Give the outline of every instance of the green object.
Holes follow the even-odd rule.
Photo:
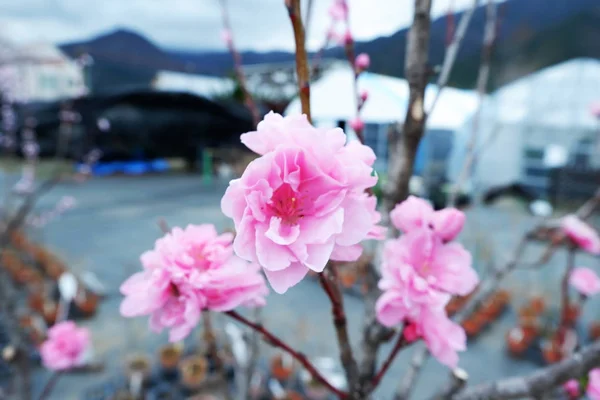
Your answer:
[[[212,166],[212,152],[209,150],[202,150],[202,172],[203,182],[206,184],[211,184],[213,179]]]

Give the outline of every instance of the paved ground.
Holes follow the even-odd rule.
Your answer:
[[[121,367],[128,353],[146,351],[149,346],[167,342],[165,336],[156,336],[147,331],[145,319],[125,320],[118,315],[120,296],[116,289],[124,279],[139,268],[138,255],[151,246],[160,233],[156,222],[159,217],[165,218],[170,226],[209,222],[223,229],[232,225],[220,212],[219,201],[225,187],[222,182],[204,186],[198,176],[158,176],[137,178],[121,177],[95,179],[82,186],[64,186],[49,194],[41,206],[48,206],[65,193],[77,197],[78,207],[36,235],[62,255],[76,271],[93,270],[111,289],[96,318],[85,323],[93,329],[96,354],[111,367],[104,375],[70,375],[59,381],[53,399],[81,399],[84,389],[101,381]],[[327,300],[316,282],[306,280],[283,296],[272,294],[264,313],[266,323],[272,330],[298,345],[309,355],[338,355]],[[463,236],[463,241],[474,253],[480,269],[490,261],[502,262],[532,219],[521,212],[515,212],[513,206],[481,209],[471,213],[469,228]],[[469,345],[469,351],[462,356],[460,365],[469,372],[471,383],[522,373],[533,368],[531,363],[514,361],[504,356],[504,333],[515,321],[511,312],[498,323],[499,328],[487,332]],[[565,255],[560,252],[543,272],[517,272],[507,282],[507,286],[517,294],[542,293],[556,301],[559,277],[564,264]],[[419,382],[414,398],[423,399],[448,378],[448,372],[434,361],[429,361]],[[383,399],[388,399],[402,376],[410,355],[410,351],[397,359],[377,393]],[[352,340],[358,344],[363,306],[358,298],[348,297],[346,301]],[[581,264],[600,266],[597,260],[580,257]],[[592,318],[600,316],[594,314],[595,307],[587,307],[586,315]],[[41,372],[37,378],[38,384],[44,379]]]

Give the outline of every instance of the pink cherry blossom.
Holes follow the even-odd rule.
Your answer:
[[[365,53],[361,53],[356,57],[355,62],[355,67],[357,71],[363,71],[369,68],[370,64],[370,59],[369,55]]]
[[[359,132],[363,130],[365,126],[365,123],[358,117],[357,117],[350,121],[350,126],[355,132]]]
[[[580,397],[580,385],[578,381],[574,379],[572,379],[563,384],[563,388],[566,393],[569,397],[569,399],[576,399]]]
[[[588,384],[586,393],[590,400],[600,400],[600,368],[595,368],[590,371],[588,375]]]
[[[340,38],[344,41],[340,44],[345,45],[350,45],[353,43],[353,39],[354,40],[350,30],[348,29],[347,29],[344,34],[342,38]]]
[[[600,237],[596,231],[590,226],[576,216],[574,215],[568,215],[562,219],[562,228],[567,236],[568,236],[575,245],[592,254],[600,254]]]
[[[170,328],[169,340],[174,341],[184,339],[198,323],[202,310],[228,311],[240,306],[260,306],[265,304],[264,298],[268,291],[257,265],[250,264],[234,255],[232,246],[233,234],[218,235],[214,225],[189,225],[185,230],[177,227],[156,241],[154,249],[142,254],[141,260],[144,270],[133,275],[121,285],[120,291],[126,296],[120,307],[121,314],[126,317],[150,315],[150,328],[158,333],[165,328]]]
[[[364,103],[368,98],[369,93],[368,92],[367,90],[362,90],[359,95],[362,102]]]
[[[590,106],[590,112],[592,116],[596,118],[600,118],[600,102],[597,101],[597,102],[592,103]]]
[[[348,6],[346,0],[333,0],[333,2],[329,9],[329,14],[331,18],[335,21],[345,21],[348,17]]]
[[[356,260],[362,252],[361,240],[382,237],[382,230],[376,226],[381,216],[376,211],[376,199],[364,192],[378,181],[372,170],[375,156],[371,149],[355,141],[345,145],[346,137],[341,129],[318,129],[313,127],[303,115],[285,117],[271,112],[259,124],[256,131],[243,134],[241,138],[243,144],[262,156],[249,164],[240,179],[232,180],[221,202],[222,212],[233,219],[237,233],[234,243],[234,250],[239,257],[262,266],[275,292],[282,293],[299,282],[310,270],[322,272],[329,259],[344,261]]]
[[[457,352],[466,350],[466,335],[463,328],[448,318],[445,312],[435,312],[427,308],[422,314],[418,322],[418,326],[428,349],[435,358],[441,363],[451,368],[456,368],[459,358]]]
[[[447,241],[453,240],[461,231],[464,225],[465,219],[464,213],[454,208],[446,208],[435,212],[433,208],[427,201],[414,196],[409,196],[405,201],[395,206],[390,215],[393,225],[401,231],[407,233],[420,228],[428,228],[435,232],[442,240]]]
[[[55,325],[48,330],[48,339],[42,343],[40,350],[43,365],[48,369],[57,371],[70,369],[75,367],[84,365],[88,361],[86,357],[90,354],[91,348],[91,341],[88,329],[77,327],[75,323],[71,321],[64,321]]]
[[[592,269],[584,267],[578,267],[573,270],[569,278],[569,284],[575,288],[579,292],[583,295],[588,296],[592,296],[600,292],[600,279],[596,273]]]

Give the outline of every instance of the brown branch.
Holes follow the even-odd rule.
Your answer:
[[[231,28],[226,0],[221,0],[220,5],[221,5],[223,28],[232,37],[229,37],[228,48],[232,56],[234,64],[234,71],[238,80],[238,83],[243,94],[245,103],[252,115],[254,126],[257,126],[260,121],[260,113],[253,97],[247,87],[247,81],[243,69],[241,56],[236,48],[233,40],[233,36]]]
[[[322,272],[318,275],[320,283],[330,300],[332,305],[332,313],[335,331],[340,352],[340,360],[342,364],[350,391],[353,392],[354,387],[358,381],[358,366],[353,354],[347,328],[347,321],[344,309],[342,294],[337,284],[337,280],[333,281]],[[329,262],[328,267],[335,280],[335,268],[333,264]]]
[[[380,369],[376,374],[371,383],[371,386],[368,390],[369,393],[373,392],[377,387],[393,362],[399,352],[409,344],[406,340],[402,331],[400,334],[392,350],[382,365]]]
[[[307,358],[304,354],[295,350],[276,336],[267,330],[260,324],[255,323],[247,319],[235,311],[229,311],[224,313],[246,326],[263,335],[270,344],[281,349],[292,356],[295,359],[311,374],[313,378],[329,389],[333,393],[342,399],[348,398],[348,393],[342,391],[336,388],[324,377],[321,374]]]
[[[286,3],[289,17],[293,27],[296,50],[296,62],[298,87],[302,108],[302,113],[306,115],[309,121],[311,121],[310,102],[310,75],[305,44],[305,33],[301,15],[300,0],[287,0]]]
[[[568,314],[570,306],[569,291],[569,280],[572,272],[575,266],[575,260],[576,248],[571,246],[568,251],[567,260],[567,265],[563,276],[561,282],[561,310],[560,319],[559,332],[562,332],[566,327],[568,319]]]
[[[479,385],[466,389],[454,396],[452,400],[502,399],[510,399],[534,397],[538,398],[549,391],[571,379],[576,379],[582,377],[592,369],[600,366],[600,341],[584,348],[569,358],[548,367],[538,370],[527,376],[513,377]]]
[[[447,205],[454,208],[457,197],[464,182],[470,175],[471,169],[476,157],[475,150],[479,131],[479,127],[483,105],[489,79],[493,46],[496,38],[497,14],[495,1],[488,0],[486,10],[486,18],[483,47],[476,85],[478,97],[478,103],[476,111],[473,117],[470,137],[467,147],[467,155],[456,182],[451,188]],[[471,16],[478,2],[474,1],[474,7],[470,10]],[[463,20],[466,16],[468,12],[463,15]]]
[[[430,114],[434,109],[441,95],[442,90],[446,87],[448,81],[462,42],[465,36],[467,28],[480,0],[473,0],[472,6],[464,12],[450,44],[447,48],[445,54],[441,72],[438,78],[437,83],[438,91],[428,112]]]
[[[41,394],[40,395],[39,400],[46,400],[50,395],[54,387],[58,381],[61,375],[61,373],[57,371],[58,372],[53,372],[49,380],[44,387]]]

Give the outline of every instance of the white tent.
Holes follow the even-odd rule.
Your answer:
[[[600,99],[600,61],[589,59],[575,59],[544,69],[520,79],[500,89],[487,98],[483,104],[477,139],[478,156],[476,168],[472,176],[480,188],[519,182],[544,191],[549,182],[547,172],[550,167],[572,160],[583,152],[589,152],[591,167],[600,168],[600,139],[598,135],[600,124],[590,111],[590,106]],[[465,157],[467,143],[472,131],[473,122],[469,120],[456,133],[453,149],[449,160],[448,177],[454,181],[459,174]]]
[[[356,101],[354,93],[354,73],[348,66],[339,66],[332,69],[311,86],[311,111],[313,120],[317,123],[330,123],[340,120],[349,121],[355,117],[356,109]],[[359,91],[366,90],[370,94],[361,112],[361,118],[366,123],[385,124],[403,122],[408,104],[409,92],[406,80],[365,72],[359,76],[358,85]],[[433,112],[428,121],[427,129],[436,129],[453,130],[462,126],[464,122],[473,112],[476,107],[476,96],[473,92],[449,88],[445,88]],[[433,85],[428,85],[425,96],[425,103],[426,111],[430,106],[437,92],[437,87]],[[284,112],[287,115],[300,113],[301,107],[299,98],[295,98]]]
[[[209,98],[230,93],[234,88],[234,84],[233,80],[226,78],[216,77],[169,71],[159,71],[156,76],[153,83],[153,87],[158,90],[165,91],[179,91],[186,92]]]

